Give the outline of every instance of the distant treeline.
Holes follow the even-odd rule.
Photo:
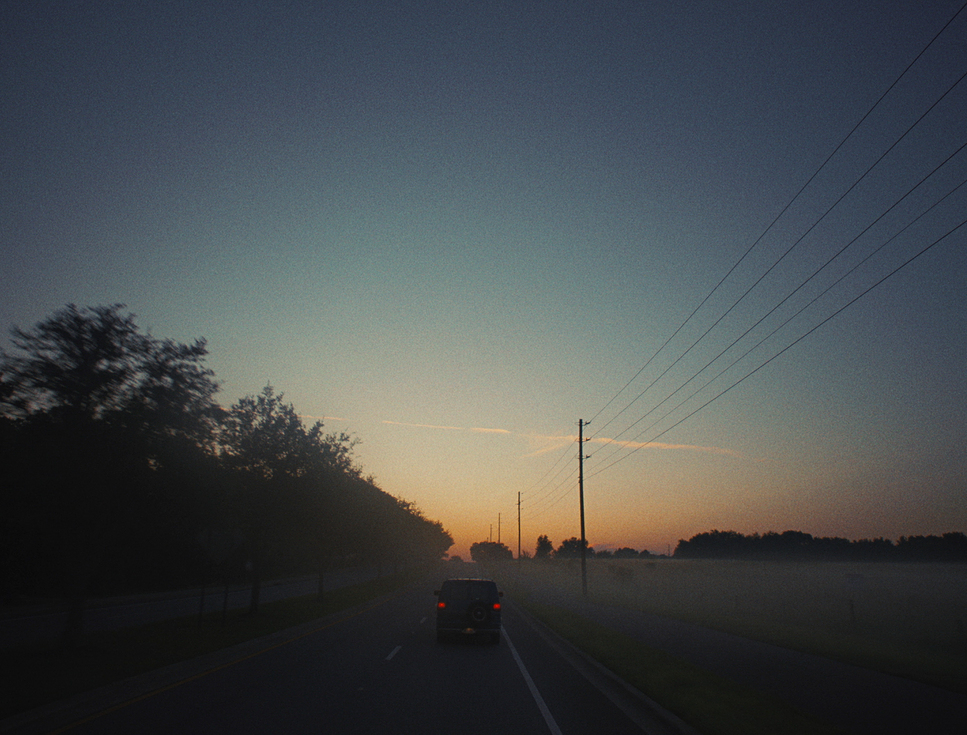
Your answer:
[[[805,560],[855,561],[963,562],[967,562],[967,536],[961,532],[949,532],[941,535],[913,536],[901,536],[896,542],[883,538],[852,540],[836,537],[816,537],[800,531],[771,532],[747,535],[733,531],[713,530],[695,535],[691,539],[679,541],[673,555],[677,559],[714,558],[737,559],[782,559]]]
[[[215,582],[246,581],[252,585],[252,611],[257,609],[262,578],[318,571],[322,591],[324,571],[347,564],[391,567],[405,561],[440,560],[454,541],[439,522],[426,519],[418,508],[383,491],[357,464],[352,453],[357,440],[343,433],[324,433],[321,421],[307,426],[294,408],[269,386],[224,408],[214,400],[219,387],[204,361],[207,351],[203,339],[188,345],[144,335],[121,305],[79,308],[70,304],[30,330],[12,329],[12,352],[0,352],[0,589],[6,598],[67,597],[75,633],[86,596],[97,594],[144,591]]]
[[[556,549],[547,535],[540,535],[537,540],[534,558],[538,560],[557,559],[576,559],[581,557],[582,541],[575,536],[562,541]],[[597,551],[585,540],[583,544],[585,551],[585,558],[616,559],[654,558],[652,554],[646,550],[638,551],[629,547],[622,547],[614,550],[604,549]]]

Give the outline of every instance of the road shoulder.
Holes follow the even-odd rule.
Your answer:
[[[649,735],[700,735],[697,731],[672,713],[623,680],[618,675],[565,640],[519,605],[509,602],[517,614],[521,616],[543,640],[632,721]]]

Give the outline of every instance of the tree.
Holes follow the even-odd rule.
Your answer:
[[[622,547],[614,551],[613,556],[616,559],[622,559],[639,558],[639,553],[635,549],[628,547]]]
[[[476,562],[487,562],[507,560],[513,559],[513,551],[503,543],[490,541],[484,541],[472,544],[470,548],[471,558]]]
[[[204,340],[185,345],[140,334],[133,314],[124,314],[122,304],[81,308],[71,304],[29,330],[12,329],[13,353],[0,353],[0,413],[10,422],[20,449],[14,467],[4,467],[5,477],[13,483],[3,502],[17,504],[31,521],[18,530],[22,537],[33,534],[30,544],[43,550],[49,580],[57,582],[71,600],[62,644],[72,646],[81,630],[84,602],[93,584],[103,575],[107,564],[124,563],[109,556],[107,548],[139,520],[151,517],[144,509],[163,489],[157,481],[158,473],[189,452],[203,452],[211,443],[219,411],[213,397],[218,388],[211,371],[202,365],[207,352]]]
[[[379,488],[373,477],[355,479],[349,485],[351,492],[345,496],[348,510],[341,522],[348,541],[347,546],[356,549],[359,556],[380,569],[387,563],[398,569],[401,564],[412,562],[439,561],[453,544],[453,539],[439,522],[427,519],[415,504],[395,497]]]
[[[581,554],[581,540],[575,537],[571,537],[563,542],[554,553],[555,558],[580,558]],[[586,552],[588,558],[593,557],[594,553],[593,548],[589,547],[586,539],[584,545]]]
[[[540,559],[544,560],[549,559],[553,550],[553,545],[547,535],[540,535],[537,540],[537,543],[535,551],[535,559]]]
[[[899,557],[911,561],[928,561],[963,562],[967,561],[967,536],[962,532],[946,532],[939,537],[934,535],[902,537],[898,540],[897,549]]]
[[[364,478],[351,453],[357,442],[346,434],[324,434],[322,421],[307,428],[293,406],[284,402],[284,394],[276,395],[273,386],[266,386],[258,396],[247,396],[233,405],[226,415],[220,444],[224,465],[231,474],[229,497],[233,517],[245,538],[252,583],[251,613],[258,610],[261,581],[265,569],[304,571],[312,565],[318,573],[318,591],[322,596],[324,575],[332,559],[351,548],[363,549],[378,564],[389,558],[395,563],[418,558],[441,558],[454,541],[439,523],[427,520],[415,505],[382,492],[371,478]]]
[[[283,555],[283,543],[298,542],[299,514],[304,508],[302,491],[306,479],[319,481],[320,457],[326,453],[321,421],[307,430],[293,405],[284,403],[284,393],[276,395],[273,386],[267,385],[259,395],[242,397],[229,410],[225,417],[220,444],[224,464],[232,475],[230,497],[231,511],[245,538],[252,583],[250,613],[256,613],[259,606],[262,575],[266,559]]]
[[[404,527],[405,534],[404,547],[407,557],[415,561],[440,561],[453,544],[452,536],[447,532],[439,521],[430,521],[415,504],[398,499],[399,506],[405,520]]]
[[[218,412],[213,397],[218,389],[211,370],[202,366],[207,350],[204,339],[187,346],[168,340],[159,340],[140,334],[133,314],[122,314],[123,304],[82,308],[70,304],[31,330],[11,329],[15,354],[0,353],[3,413],[16,418],[44,415],[74,425],[92,421],[113,422],[144,431],[209,438]]]

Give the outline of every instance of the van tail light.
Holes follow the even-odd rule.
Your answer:
[[[500,611],[501,607],[500,603],[494,603],[493,606],[493,610],[496,611]]]
[[[437,608],[441,610],[446,608],[446,603],[443,601],[438,601],[437,606]]]

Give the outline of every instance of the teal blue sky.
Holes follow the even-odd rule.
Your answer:
[[[454,533],[456,554],[491,535],[516,548],[519,492],[524,550],[544,532],[556,543],[578,534],[576,422],[589,419],[586,470],[588,540],[597,547],[629,545],[658,552],[705,529],[795,530],[853,538],[967,531],[967,229],[963,227],[967,186],[943,198],[967,177],[967,154],[957,154],[906,199],[904,195],[967,141],[967,13],[960,2],[180,2],[14,2],[0,7],[0,218],[0,325],[28,327],[66,304],[124,303],[151,334],[185,341],[206,337],[225,405],[270,383],[303,414],[361,439],[357,458],[386,491],[414,502]],[[712,403],[704,405],[934,242],[935,246]],[[829,287],[829,292],[693,398],[665,414]],[[765,320],[693,382],[688,380],[765,315]],[[811,274],[860,234],[859,239],[812,280]]]

